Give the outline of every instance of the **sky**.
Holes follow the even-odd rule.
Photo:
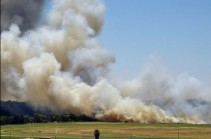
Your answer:
[[[211,0],[158,0],[104,0],[106,9],[105,14],[105,23],[104,28],[98,38],[104,48],[113,51],[116,56],[116,62],[113,66],[114,71],[117,73],[129,76],[134,76],[141,71],[141,68],[145,63],[149,61],[150,57],[155,57],[168,68],[172,69],[172,71],[177,72],[187,73],[197,78],[211,83],[211,7]]]
[[[158,0],[103,0],[106,9],[105,12],[105,24],[103,29],[97,38],[99,41],[102,47],[115,53],[116,61],[112,66],[113,71],[120,76],[124,76],[126,78],[132,78],[141,72],[142,66],[149,61],[152,56],[174,72],[182,73],[186,73],[199,79],[207,83],[211,83],[211,7],[211,0]],[[50,1],[46,1],[46,9],[50,9]]]

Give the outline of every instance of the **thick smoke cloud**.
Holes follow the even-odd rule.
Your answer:
[[[19,25],[21,31],[24,31],[33,28],[36,24],[40,17],[44,3],[44,0],[1,0],[1,31],[4,30],[8,30],[11,24],[15,24]]]
[[[115,62],[115,58],[113,53],[101,48],[99,43],[95,38],[102,28],[104,21],[104,6],[99,0],[54,0],[52,8],[47,15],[46,21],[43,25],[24,33],[20,30],[20,26],[15,22],[10,26],[8,31],[3,31],[1,35],[1,54],[2,80],[1,85],[2,99],[15,99],[21,101],[28,100],[33,104],[47,106],[55,111],[60,110],[81,114],[85,114],[106,121],[124,121],[148,123],[175,123],[179,122],[190,123],[211,123],[211,114],[210,110],[211,106],[211,89],[207,87],[199,80],[186,74],[178,74],[174,73],[158,62],[152,60],[142,70],[140,76],[133,80],[127,81],[118,80],[110,71],[109,65]]]

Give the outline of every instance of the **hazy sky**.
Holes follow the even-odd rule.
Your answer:
[[[211,7],[211,0],[133,0],[103,0],[106,8],[105,15],[105,24],[103,30],[98,38],[103,48],[113,51],[116,56],[116,62],[112,67],[115,73],[117,73],[126,77],[132,77],[141,71],[141,66],[148,62],[151,56],[155,57],[167,67],[176,72],[184,72],[207,82],[211,83]]]

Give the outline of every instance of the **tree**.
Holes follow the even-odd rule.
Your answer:
[[[39,123],[41,123],[49,119],[44,115],[38,114],[36,113],[34,117],[34,122]]]
[[[56,120],[54,121],[61,122],[61,118],[59,114],[55,114],[54,119]]]
[[[69,119],[70,117],[71,121],[78,121],[78,120],[77,116],[73,114],[69,114]]]
[[[64,122],[68,122],[69,120],[69,115],[65,114],[63,115],[61,115],[61,121]]]
[[[30,119],[26,114],[24,117],[24,123],[30,123]]]
[[[53,114],[50,114],[49,119],[50,122],[54,122],[55,120],[55,118]]]

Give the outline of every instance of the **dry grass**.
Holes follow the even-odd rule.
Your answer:
[[[55,132],[57,129],[57,139],[61,138],[73,138],[78,137],[93,136],[94,129],[99,129],[102,137],[126,137],[131,138],[129,137],[148,138],[177,138],[179,133],[180,138],[192,138],[211,139],[211,125],[203,125],[171,124],[141,124],[119,123],[114,123],[94,122],[81,122],[77,123],[56,123],[36,124],[16,125],[12,125],[2,126],[1,135],[8,136],[11,128],[12,135],[23,137],[28,136],[40,137],[41,136],[48,136],[55,137]]]

